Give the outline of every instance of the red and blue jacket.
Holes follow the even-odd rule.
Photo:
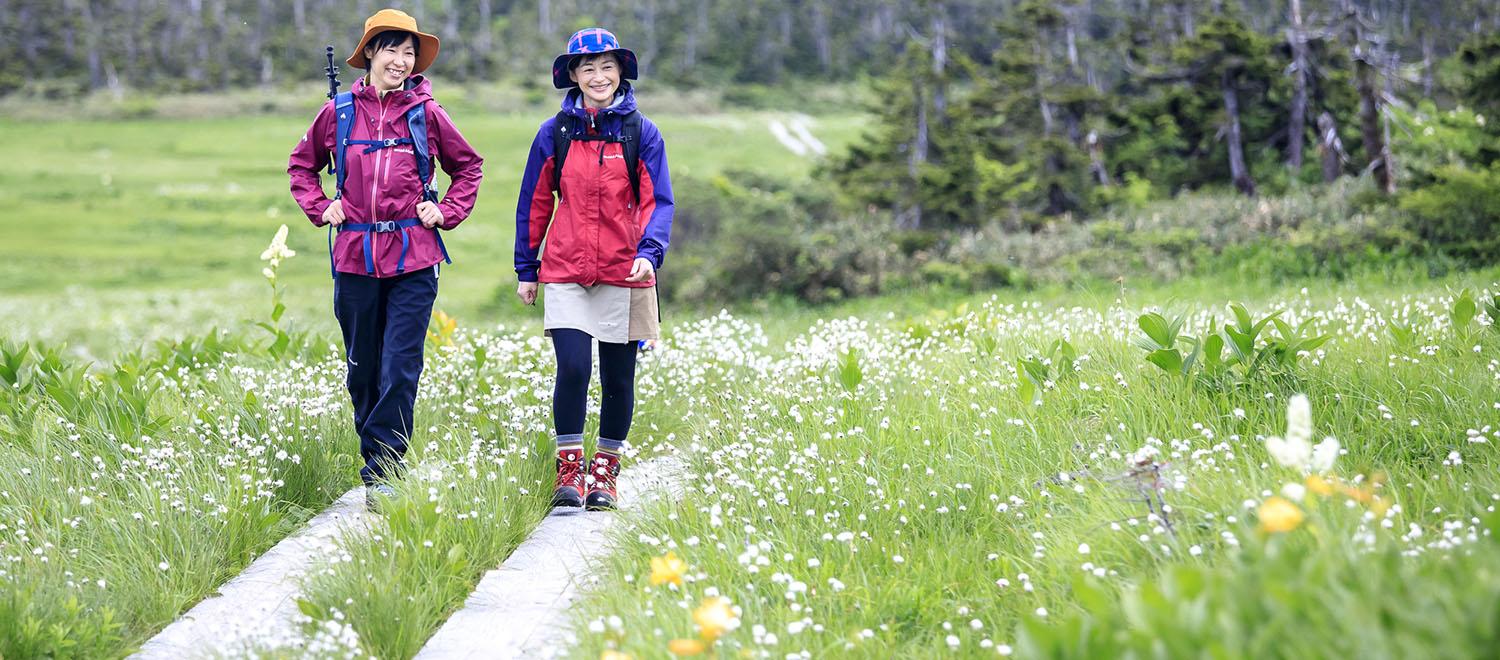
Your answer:
[[[674,205],[663,140],[657,126],[643,116],[637,161],[640,200],[637,204],[625,164],[623,145],[617,142],[571,140],[558,187],[554,187],[553,131],[557,116],[543,122],[531,147],[520,190],[516,214],[515,267],[520,282],[576,283],[584,285],[605,284],[626,287],[652,287],[656,281],[626,283],[636,258],[646,258],[659,270],[668,247]],[[637,109],[632,89],[626,84],[612,106],[591,113],[582,107],[579,90],[570,90],[562,104],[564,120],[573,122],[573,132],[619,136],[624,117]]]

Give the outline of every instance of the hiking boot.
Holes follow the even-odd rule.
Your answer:
[[[396,493],[389,485],[383,484],[374,484],[366,487],[365,507],[367,511],[378,514],[383,500],[387,501],[396,497]]]
[[[616,479],[620,470],[620,460],[618,456],[602,452],[596,452],[589,463],[589,472],[585,479],[588,485],[586,500],[586,509],[593,511],[615,510],[617,505]]]
[[[582,454],[582,449],[567,449],[558,451],[557,464],[557,474],[552,501],[553,507],[583,507],[584,481]]]

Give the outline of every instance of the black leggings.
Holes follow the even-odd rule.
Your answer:
[[[557,436],[582,434],[584,426],[587,395],[591,377],[593,336],[577,329],[552,329],[551,333],[557,360],[557,373],[553,404],[554,422]],[[633,391],[637,346],[637,342],[609,343],[600,341],[599,345],[602,394],[599,437],[614,440],[624,440],[629,430],[633,413],[634,395]]]

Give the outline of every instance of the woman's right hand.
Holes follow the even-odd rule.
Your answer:
[[[322,214],[322,219],[325,223],[330,224],[336,227],[340,225],[345,221],[345,217],[341,199],[335,199],[327,206]]]
[[[517,291],[518,296],[524,305],[532,305],[536,301],[538,290],[538,282],[520,282]]]

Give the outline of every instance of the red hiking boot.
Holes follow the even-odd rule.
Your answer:
[[[617,505],[616,479],[620,470],[620,460],[618,456],[597,451],[589,462],[587,475],[584,479],[588,485],[586,501],[586,509],[593,511],[615,510]]]
[[[557,460],[557,474],[552,501],[553,506],[579,507],[583,506],[584,485],[584,475],[581,449],[573,449],[559,450]]]

